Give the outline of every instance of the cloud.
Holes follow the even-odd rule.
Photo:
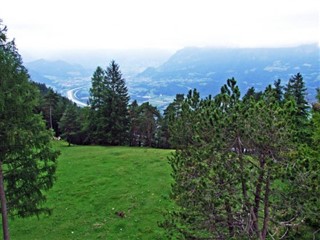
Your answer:
[[[223,1],[201,0],[196,1],[192,0],[119,0],[115,1],[107,0],[57,0],[53,1],[33,0],[26,1],[20,0],[12,0],[1,3],[0,15],[8,26],[10,35],[15,37],[19,46],[24,49],[43,49],[52,50],[56,49],[121,48],[180,48],[186,46],[236,46],[245,47],[289,45],[319,41],[319,21],[318,0],[257,0],[227,0]]]

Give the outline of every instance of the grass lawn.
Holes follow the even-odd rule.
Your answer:
[[[53,188],[47,192],[48,200],[46,204],[53,209],[53,214],[49,216],[42,215],[39,220],[35,217],[24,219],[17,218],[10,221],[10,231],[12,239],[17,240],[84,239],[164,239],[163,230],[158,227],[157,223],[162,220],[162,212],[171,205],[169,201],[170,181],[170,167],[167,160],[170,150],[143,148],[118,147],[82,146],[67,147],[65,142],[56,142],[55,147],[61,151],[58,163],[57,180]],[[126,215],[123,218],[114,213],[122,211]]]

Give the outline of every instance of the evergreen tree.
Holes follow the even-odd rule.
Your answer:
[[[285,88],[285,95],[287,98],[292,97],[295,101],[297,105],[298,110],[297,113],[299,116],[307,116],[309,107],[306,98],[307,90],[305,86],[305,83],[301,74],[297,73],[296,75],[292,76],[289,80],[287,85]]]
[[[269,233],[273,238],[290,237],[299,237],[309,225],[303,221],[308,218],[311,223],[317,223],[316,213],[320,202],[314,197],[320,193],[317,187],[319,176],[319,165],[308,149],[294,141],[294,131],[296,104],[294,100],[279,101],[275,89],[269,85],[259,98],[249,97],[245,100],[240,100],[240,92],[234,79],[229,79],[221,89],[221,93],[213,99],[209,98],[200,101],[198,94],[189,94],[182,106],[181,121],[175,123],[174,133],[179,134],[175,129],[180,129],[180,137],[189,141],[179,141],[176,152],[169,160],[172,167],[172,175],[174,180],[171,196],[177,206],[174,211],[168,212],[161,226],[165,228],[171,239],[267,239]],[[290,226],[302,226],[298,231]],[[312,180],[305,176],[312,176]]]
[[[58,153],[50,147],[51,133],[46,130],[44,121],[42,119],[41,115],[34,114],[34,110],[38,103],[38,93],[29,81],[29,77],[25,68],[23,67],[21,58],[13,42],[6,42],[6,30],[0,20],[0,195],[1,201],[2,223],[4,239],[9,239],[7,215],[26,217],[33,215],[38,215],[43,212],[49,212],[49,209],[41,207],[46,199],[43,191],[52,187],[54,180],[54,175],[56,167],[56,161]]]
[[[174,146],[173,138],[171,138],[170,131],[170,127],[174,127],[174,122],[180,118],[181,111],[183,100],[184,102],[184,94],[176,94],[176,96],[172,103],[170,103],[164,111],[164,116],[161,122],[161,145],[166,148],[169,148]]]
[[[107,87],[105,84],[105,74],[104,70],[100,67],[97,67],[97,68],[95,71],[91,80],[92,80],[92,86],[90,89],[90,94],[89,103],[92,109],[95,110],[101,110],[101,108],[104,103],[103,99],[105,94],[105,90]]]
[[[149,104],[149,102],[147,102],[142,104],[139,108],[139,129],[140,141],[144,146],[153,147],[157,145],[156,142],[156,135],[158,127],[158,121],[160,118],[160,113],[157,108]]]
[[[281,81],[279,78],[278,80],[274,82],[275,96],[276,98],[279,102],[283,100],[283,95],[284,95],[283,91],[284,87],[281,85]]]
[[[104,120],[104,116],[103,107],[106,103],[105,102],[104,96],[109,93],[107,91],[107,86],[105,82],[105,72],[101,67],[97,67],[97,68],[93,75],[92,80],[92,86],[90,89],[90,94],[89,103],[91,110],[89,118],[89,127],[88,125],[89,138],[91,142],[99,144],[106,144],[107,140],[106,130],[104,128],[106,124]]]
[[[44,107],[45,111],[44,116],[47,121],[49,128],[53,130],[54,129],[53,120],[53,112],[55,108],[57,105],[58,99],[58,95],[52,90],[54,89],[49,88],[49,91],[45,94],[44,99]]]
[[[148,102],[146,102],[139,106],[137,101],[133,101],[129,108],[130,116],[130,146],[143,146],[154,147],[159,146],[159,136],[157,136],[159,127],[159,122],[161,119],[161,115],[157,108],[153,106]]]
[[[106,71],[106,82],[109,87],[108,90],[108,94],[104,97],[106,97],[106,103],[105,113],[107,113],[107,122],[108,130],[110,137],[110,144],[115,145],[122,145],[127,143],[128,139],[129,123],[128,104],[129,100],[128,91],[123,78],[118,64],[114,63],[116,62],[112,60],[109,66]]]
[[[129,145],[132,146],[141,146],[140,135],[140,130],[139,111],[139,106],[136,100],[135,100],[130,104],[129,109],[130,128],[129,135]]]
[[[89,102],[92,110],[92,117],[90,121],[90,128],[93,133],[92,138],[93,142],[100,144],[122,145],[127,143],[129,131],[129,119],[128,104],[129,98],[127,89],[119,67],[113,60],[105,71],[99,66],[92,77],[92,87],[90,90],[90,98]]]
[[[293,123],[295,128],[295,141],[302,143],[310,143],[310,132],[308,132],[309,112],[310,108],[306,99],[307,90],[302,76],[300,73],[298,73],[289,79],[287,86],[285,88],[285,97],[287,101],[294,100],[296,105],[296,110],[294,114],[295,116],[294,118],[295,122]]]
[[[201,101],[200,97],[200,93],[195,89],[189,91],[185,99],[183,95],[177,95],[175,100],[174,100],[173,104],[169,105],[165,113],[165,118],[168,122],[169,134],[169,142],[171,147],[179,149],[179,148],[187,146],[194,143],[193,142],[194,131],[193,127],[198,121],[195,113],[199,111]]]
[[[78,135],[80,134],[81,128],[81,124],[79,121],[79,114],[75,105],[69,105],[66,109],[59,123],[59,127],[62,132],[62,138],[67,139],[65,140],[69,143],[69,147],[72,143],[79,143]]]

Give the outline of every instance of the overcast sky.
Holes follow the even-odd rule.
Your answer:
[[[19,50],[31,52],[51,51],[71,49],[117,49],[140,48],[164,48],[177,49],[187,46],[210,46],[255,47],[290,46],[308,43],[319,43],[320,35],[320,22],[319,18],[320,4],[319,0],[184,0],[46,0],[0,0],[0,16],[8,28],[9,38],[15,37]]]

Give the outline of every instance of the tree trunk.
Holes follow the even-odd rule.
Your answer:
[[[242,193],[244,201],[244,210],[247,212],[251,211],[250,210],[248,197],[247,193],[246,180],[244,177],[244,168],[243,157],[243,153],[244,151],[242,146],[241,143],[240,137],[238,135],[237,140],[238,145],[237,148],[237,152],[239,159],[240,163],[241,177]]]
[[[10,240],[9,229],[7,213],[7,209],[5,193],[4,188],[3,174],[2,167],[2,163],[0,160],[0,190],[1,208],[2,219],[3,235],[3,239],[6,240]]]
[[[226,200],[225,203],[225,209],[227,213],[227,225],[228,223],[229,235],[231,239],[234,235],[234,228],[233,224],[232,211],[230,204],[228,200]]]
[[[269,170],[267,174],[266,185],[264,201],[264,221],[262,231],[262,238],[263,240],[266,239],[268,226],[269,220],[269,204],[270,186],[270,173]]]
[[[50,124],[50,128],[53,129],[52,116],[52,108],[50,104],[49,112],[49,116],[50,120],[49,118]]]
[[[253,213],[254,211],[254,221],[253,226],[258,238],[261,239],[261,233],[259,229],[259,212],[261,196],[261,192],[264,178],[265,171],[264,167],[265,165],[265,161],[263,156],[260,160],[260,172],[256,185],[255,195]]]

